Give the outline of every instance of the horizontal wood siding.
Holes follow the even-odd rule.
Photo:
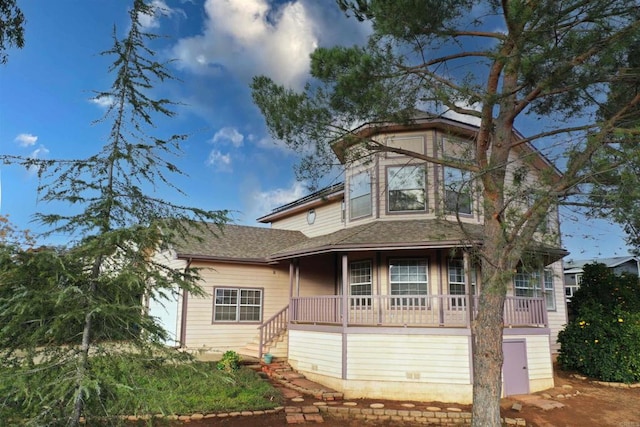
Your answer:
[[[530,381],[553,378],[553,373],[551,357],[548,339],[548,335],[505,335],[505,339],[526,339],[527,360],[529,376]]]
[[[331,295],[336,294],[336,254],[323,254],[310,258],[302,258],[299,260],[300,274],[300,283],[299,296],[308,296]],[[297,291],[294,291],[294,295],[298,295]]]
[[[344,223],[342,220],[342,204],[341,200],[335,200],[328,204],[313,208],[315,212],[315,220],[313,224],[308,224],[307,219],[308,209],[299,212],[291,216],[275,221],[271,224],[272,228],[299,231],[310,237],[328,234],[344,228]]]
[[[557,353],[560,347],[557,341],[558,332],[565,327],[567,322],[567,307],[565,297],[562,262],[558,261],[547,267],[553,270],[554,291],[556,310],[548,310],[548,320],[551,333],[549,338],[550,342],[550,346],[552,353]]]
[[[181,308],[182,292],[175,286],[172,293],[165,298],[157,297],[148,301],[149,314],[157,319],[168,334],[168,339],[165,344],[171,346],[178,346],[180,337]],[[167,250],[155,254],[153,258],[154,262],[160,263],[177,270],[184,271],[187,265],[186,260],[181,259],[177,259],[175,252]]]
[[[291,330],[289,333],[289,361],[297,370],[313,372],[317,374],[335,378],[341,378],[342,372],[342,335],[329,333]]]
[[[433,383],[470,384],[469,350],[468,337],[462,336],[389,335],[367,334],[360,335],[350,334],[347,340],[347,378],[351,380],[402,381]]]
[[[201,269],[200,274],[203,280],[201,286],[208,295],[200,298],[189,294],[188,303],[188,312],[186,326],[186,340],[185,344],[188,348],[195,349],[203,348],[216,351],[223,351],[242,348],[258,336],[258,323],[213,323],[213,295],[215,287],[263,288],[263,309],[262,320],[267,319],[288,304],[289,288],[289,275],[288,266],[267,266],[217,263],[198,263],[194,262],[193,266]]]

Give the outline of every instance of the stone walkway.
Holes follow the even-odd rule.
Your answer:
[[[385,421],[403,423],[437,425],[471,425],[471,412],[455,407],[442,408],[433,406],[418,407],[413,403],[400,403],[398,407],[403,409],[385,408],[385,403],[368,403],[363,406],[361,402],[343,401],[343,394],[307,379],[303,375],[296,372],[285,362],[275,362],[268,364],[261,362],[256,368],[262,371],[292,404],[284,407],[287,424],[324,423],[323,414],[329,414],[334,417],[345,419],[359,419],[365,421]],[[525,420],[520,418],[502,418],[503,423],[507,425],[520,426],[526,425]],[[312,404],[304,404],[307,398]]]

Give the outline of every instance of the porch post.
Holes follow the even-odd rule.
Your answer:
[[[438,250],[436,253],[436,263],[438,266],[438,289],[439,295],[438,302],[439,322],[440,326],[444,326],[444,306],[448,301],[448,299],[445,303],[445,298],[443,298],[444,293],[443,280],[443,275],[448,273],[447,267],[448,263],[446,256],[443,263],[442,250]],[[448,295],[448,289],[447,292]]]
[[[342,257],[342,379],[347,379],[347,332],[349,309],[349,300],[348,277],[348,258],[347,254],[343,254]]]
[[[289,298],[290,302],[293,295],[294,273],[294,260],[291,260],[289,266]]]
[[[467,300],[467,327],[471,328],[471,323],[473,318],[474,308],[474,295],[472,291],[472,281],[471,277],[472,271],[469,253],[465,250],[463,253],[463,266],[465,273],[465,297]]]
[[[296,296],[300,298],[300,276],[299,259],[295,259],[295,272],[296,292]]]

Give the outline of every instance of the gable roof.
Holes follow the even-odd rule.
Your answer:
[[[582,272],[584,265],[592,263],[598,263],[605,264],[609,268],[613,268],[630,261],[640,262],[640,258],[635,256],[626,256],[624,257],[596,258],[589,259],[573,260],[567,260],[564,265],[565,273],[577,273]]]
[[[174,246],[177,256],[184,259],[214,260],[232,262],[243,262],[268,263],[270,254],[291,246],[308,239],[303,233],[296,231],[226,224],[220,228],[212,224],[206,224],[207,229],[194,228],[190,238],[180,239]]]
[[[341,199],[344,193],[344,183],[338,183],[316,191],[308,195],[281,206],[274,208],[272,212],[257,219],[258,222],[265,223],[269,223],[281,218],[295,214],[303,210],[314,208],[336,199]]]
[[[464,230],[460,228],[459,224],[438,219],[425,220],[391,220],[370,222],[317,237],[307,237],[302,232],[278,229],[233,225],[225,225],[220,229],[208,223],[210,234],[206,230],[194,229],[191,239],[187,238],[174,246],[178,258],[243,263],[276,263],[282,260],[332,252],[412,249],[468,247],[482,242],[482,226],[475,224],[464,224]],[[567,254],[563,249],[537,245],[530,250],[558,259]]]

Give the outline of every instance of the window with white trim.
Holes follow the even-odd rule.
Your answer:
[[[389,263],[389,275],[390,291],[391,295],[428,295],[428,268],[426,259],[402,259],[400,260],[391,260]],[[427,298],[393,298],[392,305],[427,307]]]
[[[544,291],[544,295],[547,309],[552,310],[556,310],[556,305],[554,287],[554,275],[553,270],[549,269],[545,269],[543,273]]]
[[[425,169],[423,165],[404,165],[406,166],[392,167],[387,168],[387,186],[388,210],[391,212],[416,211],[426,211],[426,180]]]
[[[213,322],[260,322],[262,313],[262,295],[263,293],[261,289],[227,288],[216,288],[214,292],[214,307]]]
[[[459,169],[451,167],[443,167],[444,205],[446,212],[450,212],[471,215],[473,206],[472,197],[472,192],[470,186],[470,176],[469,172]]]
[[[464,260],[460,258],[450,258],[448,261],[448,271],[449,293],[451,295],[466,295],[466,288],[464,264]],[[462,297],[451,298],[451,308],[461,308],[466,306],[466,299]]]
[[[371,178],[369,172],[367,171],[354,175],[350,178],[349,197],[349,203],[350,219],[353,219],[371,215],[372,211],[371,184]]]
[[[515,296],[520,297],[543,297],[545,300],[546,308],[552,311],[556,309],[552,270],[546,269],[542,270],[527,270],[521,267],[518,267],[514,280]]]
[[[362,296],[372,296],[372,268],[371,261],[367,260],[361,261],[351,262],[349,266],[349,272],[350,294],[353,297],[359,297],[352,300],[352,305],[360,306],[364,305],[369,306],[371,305],[371,298],[358,298]]]

